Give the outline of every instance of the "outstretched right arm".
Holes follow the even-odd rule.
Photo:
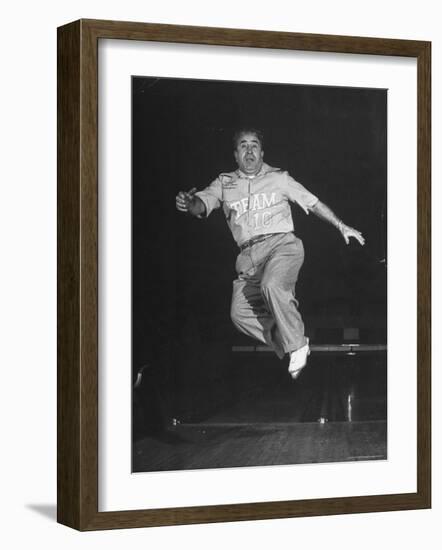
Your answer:
[[[207,187],[201,191],[197,192],[195,187],[186,192],[180,191],[176,197],[176,207],[179,211],[187,213],[199,218],[207,218],[213,210],[219,208],[222,202],[222,183],[219,177],[218,177]]]
[[[192,188],[192,189],[186,192],[180,191],[176,197],[176,208],[182,212],[189,213],[194,216],[198,217],[205,216],[206,212],[206,208],[204,202],[197,196],[195,196],[196,188]]]

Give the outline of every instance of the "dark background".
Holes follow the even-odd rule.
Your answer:
[[[336,230],[313,215],[306,216],[298,206],[293,207],[295,232],[304,242],[306,256],[297,287],[301,311],[313,343],[341,342],[344,327],[358,327],[362,342],[386,342],[386,278],[387,90],[331,87],[133,77],[133,375],[146,363],[163,419],[176,418],[192,420],[206,416],[233,394],[238,380],[238,362],[232,359],[232,345],[253,345],[253,341],[235,331],[229,317],[232,282],[235,276],[234,263],[238,251],[221,210],[213,212],[207,220],[197,220],[175,210],[175,197],[178,191],[205,187],[221,172],[235,169],[232,139],[234,130],[244,125],[261,128],[265,137],[264,150],[266,163],[286,170],[332,209],[346,223],[360,230],[366,239],[365,248],[353,241],[348,247]]]

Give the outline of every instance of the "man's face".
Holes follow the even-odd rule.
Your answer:
[[[262,149],[261,144],[255,133],[242,133],[239,138],[234,153],[235,159],[241,171],[249,175],[253,175],[258,173],[262,166],[264,153]]]

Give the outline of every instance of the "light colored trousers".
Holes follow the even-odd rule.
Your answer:
[[[238,277],[233,283],[233,291],[231,309],[231,317],[234,324],[240,331],[272,347],[279,358],[305,345],[307,341],[304,335],[304,325],[298,309],[298,302],[295,296],[295,287],[299,272],[304,260],[303,242],[292,233],[281,233],[270,236],[265,240],[245,249],[238,255],[235,266]]]

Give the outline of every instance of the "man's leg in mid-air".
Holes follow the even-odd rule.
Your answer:
[[[290,233],[289,234],[276,236],[254,246],[250,252],[239,254],[237,265],[238,279],[234,280],[231,313],[232,321],[239,330],[252,337],[271,346],[279,357],[305,346],[307,341],[304,336],[304,325],[298,310],[295,295],[295,286],[299,271],[302,265],[304,254],[302,242]]]
[[[231,312],[231,317],[234,324],[238,330],[255,339],[272,347],[281,360],[284,356],[285,352],[280,339],[275,321],[266,307],[261,293],[260,284],[260,280],[254,277],[249,277],[246,279],[236,279],[233,284],[233,290]]]
[[[295,293],[297,279],[304,260],[304,248],[301,240],[290,233],[274,250],[265,264],[262,275],[260,289],[266,308],[271,314],[275,322],[280,339],[285,353],[290,353],[301,348],[308,343],[304,335],[304,324],[298,309],[298,303]]]

